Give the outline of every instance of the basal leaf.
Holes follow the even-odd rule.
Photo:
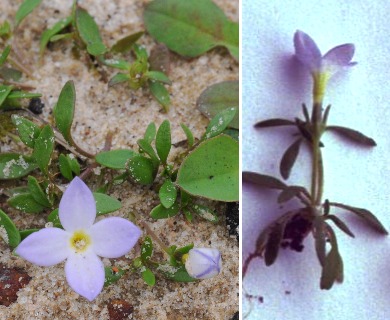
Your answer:
[[[124,149],[122,150],[117,150],[105,151],[98,153],[95,157],[96,162],[106,167],[114,169],[126,169],[126,164],[129,159],[137,154],[137,153],[131,150]]]
[[[109,80],[108,85],[110,87],[111,87],[117,84],[129,81],[130,78],[128,74],[120,73],[117,74]]]
[[[176,215],[180,212],[180,207],[178,203],[173,204],[170,208],[166,208],[161,204],[160,204],[151,210],[153,211],[150,212],[150,216],[155,219],[164,219],[172,217]]]
[[[47,175],[48,173],[48,166],[50,162],[52,153],[54,149],[54,133],[50,125],[47,125],[42,128],[40,135],[35,139],[34,149],[32,155],[42,172]]]
[[[278,189],[282,190],[288,187],[287,186],[284,182],[283,182],[278,179],[271,176],[261,174],[253,172],[244,171],[242,174],[242,181],[244,182],[251,183],[264,187],[274,189]]]
[[[24,193],[13,196],[7,200],[8,204],[12,207],[24,212],[29,213],[37,213],[42,212],[45,208],[46,207],[42,205],[37,202],[34,198],[31,193]]]
[[[334,132],[347,139],[358,144],[366,146],[372,146],[370,147],[376,146],[376,142],[373,139],[366,136],[358,131],[352,129],[339,126],[327,126],[326,129],[328,131]]]
[[[334,215],[327,215],[326,219],[328,219],[332,220],[339,229],[340,229],[348,235],[354,238],[355,237],[354,235],[349,228],[341,219]]]
[[[30,157],[29,157],[14,153],[0,153],[0,180],[15,179],[22,177],[26,175],[38,167],[37,163]]]
[[[120,209],[122,205],[120,201],[108,195],[101,193],[94,192],[93,194],[96,204],[97,215],[101,215],[116,211]]]
[[[297,124],[294,122],[289,120],[277,118],[273,119],[271,119],[262,121],[255,124],[255,128],[262,128],[280,126],[294,126]]]
[[[166,208],[170,208],[176,201],[177,195],[177,190],[174,184],[170,179],[166,179],[162,186],[160,187],[159,194],[160,201],[162,205]]]
[[[147,31],[159,42],[166,44],[168,48],[184,56],[192,57],[196,57],[217,46],[226,46],[231,53],[238,61],[239,33],[238,24],[228,20],[223,11],[210,0],[187,1],[175,0],[157,0],[151,2],[146,8],[144,15],[144,20]]]
[[[171,147],[171,136],[170,123],[168,120],[164,120],[157,131],[155,145],[156,143],[156,148],[158,155],[160,159],[163,164],[167,164],[166,163]]]
[[[149,80],[148,83],[151,94],[153,95],[160,105],[164,107],[165,112],[169,112],[170,102],[170,96],[168,91],[162,83],[160,82]]]
[[[194,139],[193,135],[191,131],[185,124],[182,123],[180,124],[187,138],[188,146],[190,148],[192,147],[194,143]]]
[[[288,179],[292,168],[295,162],[299,152],[300,145],[303,139],[299,138],[287,149],[282,158],[280,164],[280,172],[282,176],[284,179]]]
[[[219,220],[217,215],[214,211],[207,207],[199,204],[194,204],[190,206],[190,207],[194,213],[195,213],[202,218],[208,221],[216,223]]]
[[[131,50],[132,47],[137,41],[144,33],[143,31],[141,31],[128,35],[123,38],[119,40],[111,47],[111,51],[113,52],[120,53],[124,53]]]
[[[38,181],[35,177],[29,175],[28,179],[28,183],[29,193],[33,196],[34,200],[43,206],[47,207],[51,207],[52,205],[48,198],[47,194],[43,191]]]
[[[39,136],[41,131],[40,127],[31,121],[21,116],[14,114],[13,114],[11,118],[13,123],[16,127],[20,138],[22,142],[26,145],[31,148],[34,148],[35,141],[38,137]]]
[[[143,271],[141,273],[142,277],[146,284],[150,286],[154,286],[155,282],[155,276],[151,270],[149,268],[143,267]]]
[[[197,100],[197,107],[202,113],[204,115],[210,119],[216,116],[220,112],[227,109],[232,108],[239,109],[239,81],[226,81],[219,83],[215,84],[209,87],[203,91]],[[239,112],[237,111],[232,121],[230,122],[229,127],[237,129],[239,128]]]
[[[229,202],[238,201],[239,195],[239,149],[237,141],[225,135],[221,135],[207,140],[202,143],[185,158],[179,169],[176,183],[185,191],[190,194],[216,200]]]
[[[150,145],[155,138],[156,134],[156,126],[154,122],[151,122],[148,126],[146,130],[145,129],[144,140],[146,140]]]
[[[135,155],[127,161],[127,167],[129,174],[133,181],[137,183],[144,184],[144,185],[153,183],[157,172],[156,172],[154,164],[152,160],[141,155]]]
[[[268,266],[272,265],[275,261],[277,257],[281,242],[283,238],[285,227],[288,221],[287,219],[282,219],[284,220],[278,221],[271,226],[269,231],[268,238],[265,245],[264,257],[266,266]]]
[[[207,128],[206,129],[203,139],[209,139],[218,135],[224,131],[228,126],[234,118],[236,113],[237,113],[237,109],[232,107],[221,111],[215,116],[211,119],[209,124]]]
[[[327,238],[326,235],[326,225],[323,217],[321,216],[316,216],[313,221],[313,234],[315,241],[315,246],[317,257],[322,267],[323,266],[324,266],[326,258],[326,242]]]
[[[56,126],[63,136],[68,143],[72,143],[71,132],[71,128],[73,120],[74,114],[75,103],[76,95],[75,89],[73,81],[68,81],[63,87],[59,96],[58,101],[54,108],[53,112],[55,120]]]
[[[0,238],[2,238],[5,242],[8,245],[12,248],[14,248],[18,246],[21,240],[21,238],[18,230],[13,222],[8,216],[5,212],[0,209]]]
[[[43,0],[25,0],[20,6],[17,11],[15,15],[15,26],[17,27],[27,15],[31,13],[41,2]]]
[[[157,168],[160,162],[159,158],[158,158],[156,153],[151,145],[147,140],[143,139],[139,139],[137,142],[137,143],[142,151],[149,155],[152,160],[154,164],[154,167]]]
[[[73,17],[69,15],[69,17],[62,19],[55,24],[55,25],[50,28],[45,30],[42,34],[40,42],[40,56],[42,56],[44,52],[47,45],[53,36],[57,35],[59,33],[67,27],[69,26],[72,21]]]

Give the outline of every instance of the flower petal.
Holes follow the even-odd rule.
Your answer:
[[[105,277],[104,266],[100,258],[91,250],[86,251],[88,252],[82,254],[78,253],[70,255],[65,265],[65,272],[67,281],[71,288],[76,292],[90,301],[94,300],[103,289],[104,281]]]
[[[107,258],[116,258],[126,254],[132,249],[138,240],[142,233],[138,227],[131,222],[125,219],[117,217],[110,217],[102,220],[93,225],[89,230],[89,233],[91,237],[94,251],[97,255]]]
[[[344,44],[335,47],[330,50],[324,55],[323,59],[324,63],[342,66],[349,66],[353,57],[355,50],[355,46],[352,44]]]
[[[57,228],[45,228],[31,234],[21,242],[15,251],[21,257],[34,264],[41,266],[51,266],[59,263],[66,259],[70,255],[69,244],[69,239],[70,235],[64,230]]]
[[[222,266],[222,262],[220,253],[217,249],[207,248],[195,248],[190,250],[188,258],[185,263],[185,267],[189,275],[194,278],[199,279],[205,279],[210,278],[220,273]]]
[[[294,39],[295,55],[302,64],[309,68],[310,71],[313,72],[318,71],[321,65],[321,57],[322,59],[321,53],[319,49],[314,41],[310,36],[303,32],[298,29],[294,35]]]
[[[59,205],[59,218],[64,229],[71,232],[76,230],[89,228],[93,223],[96,217],[96,203],[92,193],[85,183],[79,178],[75,177],[69,185],[63,195]]]

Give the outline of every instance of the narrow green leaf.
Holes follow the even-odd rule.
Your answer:
[[[12,36],[12,32],[10,23],[7,20],[0,24],[0,36],[3,40],[7,40]]]
[[[167,75],[166,76],[163,72],[157,71],[149,71],[145,74],[152,82],[155,81],[161,82],[169,85],[172,84],[171,80],[169,79]]]
[[[50,42],[54,42],[66,39],[70,39],[74,38],[74,32],[69,33],[57,34],[55,35],[50,38]]]
[[[168,120],[164,120],[157,131],[156,137],[156,141],[155,141],[157,153],[160,159],[163,164],[166,164],[167,160],[171,147],[171,136],[170,123]]]
[[[325,110],[322,122],[325,127],[327,124],[328,119],[331,106],[332,105],[328,105]]]
[[[59,209],[57,208],[51,212],[47,218],[47,221],[53,223],[53,227],[62,228],[63,228],[59,219]]]
[[[151,257],[153,253],[153,244],[152,239],[148,236],[146,236],[142,244],[141,251],[141,258],[144,263],[145,263],[150,260]]]
[[[74,158],[72,154],[68,154],[70,155],[67,155],[67,157],[70,161],[70,164],[72,172],[74,172],[77,176],[80,175],[80,165],[77,160],[78,159]]]
[[[192,223],[193,217],[193,216],[189,209],[185,208],[182,208],[182,211],[186,219],[189,223]]]
[[[184,207],[188,205],[191,201],[191,196],[186,192],[182,189],[180,189],[180,196],[181,200],[180,198],[181,207]]]
[[[230,108],[223,110],[211,119],[209,124],[202,139],[204,140],[209,139],[218,135],[224,131],[228,126],[231,122],[235,116],[237,109],[235,108]]]
[[[36,178],[32,176],[28,176],[28,184],[29,192],[33,197],[36,202],[45,207],[51,207],[52,205],[49,200],[48,197],[44,191],[43,191]]]
[[[159,271],[163,274],[164,277],[170,280],[178,282],[193,282],[197,280],[189,276],[188,272],[186,270],[184,265],[176,267],[174,267],[169,264],[160,264],[157,269]]]
[[[327,215],[326,219],[329,219],[333,221],[337,227],[347,234],[353,238],[355,237],[354,235],[349,228],[341,219],[334,215]]]
[[[75,21],[76,29],[78,30],[80,37],[87,47],[88,53],[92,55],[99,55],[104,54],[107,50],[106,46],[103,44],[99,29],[93,17],[83,8],[77,7],[75,13]]]
[[[124,60],[116,59],[105,59],[102,57],[98,57],[98,60],[104,64],[105,65],[115,68],[129,71],[131,67],[131,64],[128,62]]]
[[[45,30],[42,34],[40,42],[40,56],[42,57],[43,54],[47,45],[53,36],[57,35],[59,33],[67,27],[69,26],[73,19],[73,18],[74,17],[70,16],[69,17],[62,19],[55,24],[50,28]]]
[[[109,80],[108,85],[110,87],[111,87],[117,84],[129,81],[130,78],[128,74],[120,73],[117,74]]]
[[[125,270],[115,267],[105,267],[105,278],[104,285],[105,287],[111,285],[111,284],[116,282],[125,274]]]
[[[116,42],[111,48],[111,52],[118,53],[124,53],[132,49],[133,46],[144,33],[143,31],[141,31],[128,35],[121,39]]]
[[[156,126],[154,122],[151,122],[148,126],[145,132],[144,136],[144,140],[146,140],[150,145],[155,138],[156,134]]]
[[[11,46],[9,45],[5,47],[1,55],[0,56],[0,67],[4,64],[7,59],[9,54],[11,50]]]
[[[34,148],[35,141],[38,137],[39,136],[41,131],[40,127],[31,121],[21,116],[14,114],[13,114],[11,118],[13,123],[16,127],[19,134],[19,136],[22,142],[26,145],[31,148]]]
[[[180,207],[177,202],[174,205],[169,208],[165,208],[162,204],[157,205],[159,206],[154,207],[150,213],[150,216],[155,219],[164,219],[172,217],[176,215],[180,212]]]
[[[22,177],[26,175],[38,167],[36,163],[33,158],[14,153],[0,153],[0,180],[15,179]]]
[[[12,197],[7,200],[8,204],[12,207],[27,213],[37,213],[42,212],[45,208],[46,207],[38,203],[30,193],[23,193],[25,194],[20,194]]]
[[[173,182],[169,179],[167,179],[160,188],[159,192],[159,196],[161,204],[166,208],[170,208],[176,202],[177,194],[177,190]]]
[[[271,176],[261,174],[253,172],[244,171],[242,174],[242,181],[244,182],[251,183],[267,188],[284,190],[287,186],[285,183],[278,179]]]
[[[362,208],[353,207],[348,205],[342,204],[341,203],[329,202],[329,205],[334,207],[338,207],[346,210],[355,214],[359,217],[363,219],[367,224],[369,226],[378,232],[385,235],[388,235],[388,232],[378,219],[376,218],[374,214],[367,210]]]
[[[42,94],[38,93],[32,93],[21,90],[14,90],[7,96],[7,100],[18,99],[27,99],[38,98],[42,97]]]
[[[144,14],[144,20],[147,31],[159,42],[165,43],[171,50],[188,57],[196,57],[217,46],[225,46],[236,59],[238,59],[239,47],[239,31],[238,24],[228,20],[223,11],[210,0],[185,1],[177,0],[157,0],[151,2],[146,8]]]
[[[21,238],[19,232],[17,228],[13,222],[8,216],[5,212],[0,209],[0,238],[2,238],[5,242],[8,245],[12,248],[14,248],[18,246],[21,240]]]
[[[188,146],[190,149],[193,145],[194,143],[194,137],[191,131],[185,124],[182,123],[180,124],[186,136],[188,144]]]
[[[215,84],[209,87],[203,91],[197,100],[196,104],[201,113],[210,119],[216,116],[220,112],[227,109],[232,108],[239,109],[239,81],[225,81],[220,83]],[[239,128],[239,112],[237,111],[232,121],[230,122],[229,127],[237,129]]]
[[[328,131],[334,132],[347,139],[351,141],[359,144],[365,146],[369,146],[371,147],[376,146],[376,142],[373,139],[366,136],[360,132],[352,129],[339,126],[327,126],[326,129]]]
[[[176,248],[175,255],[181,255],[181,256],[188,253],[192,248],[193,250],[194,244],[195,243],[191,243],[191,244],[185,246],[177,249]]]
[[[152,94],[160,105],[164,107],[165,112],[169,112],[170,102],[170,96],[168,91],[162,83],[160,82],[153,81],[149,80],[148,83],[151,94]]]
[[[154,164],[154,168],[158,168],[160,161],[155,151],[151,145],[147,140],[143,139],[139,139],[137,142],[137,143],[142,151],[149,155]]]
[[[118,150],[104,151],[99,153],[95,157],[96,162],[106,167],[114,169],[126,169],[126,164],[128,160],[137,154],[137,153],[131,150],[124,149],[122,150]]]
[[[217,223],[219,219],[218,218],[217,214],[214,211],[207,207],[199,204],[194,204],[189,207],[193,210],[194,214],[195,213],[205,220],[215,223]]]
[[[11,86],[4,85],[0,85],[0,109],[2,109],[4,107],[2,106],[7,97],[10,93],[13,87]]]
[[[15,15],[15,25],[16,27],[22,22],[24,18],[28,15],[40,4],[42,0],[25,0],[20,6],[17,11]]]
[[[207,140],[202,143],[185,158],[179,169],[176,183],[185,191],[192,195],[204,197],[215,200],[230,202],[231,201],[238,201],[239,195],[239,149],[237,141],[225,135],[221,135]]]
[[[70,181],[73,179],[72,169],[71,168],[70,159],[63,154],[62,153],[59,157],[59,165],[60,171],[63,177]]]
[[[289,120],[277,118],[273,119],[271,119],[259,122],[255,124],[255,128],[262,128],[280,126],[294,126],[297,124],[294,122]]]
[[[96,204],[96,208],[97,214],[98,216],[119,210],[122,206],[120,201],[108,195],[101,193],[94,192],[93,194]]]
[[[72,122],[73,122],[75,104],[76,94],[74,85],[73,81],[68,81],[63,87],[59,96],[58,101],[54,108],[53,112],[56,125],[58,129],[68,143],[72,144],[71,131]]]
[[[157,172],[154,165],[153,161],[150,159],[140,155],[135,155],[127,161],[127,167],[129,174],[133,181],[137,183],[143,184],[145,185],[153,183]]]
[[[313,234],[315,241],[315,246],[317,257],[322,267],[323,266],[324,266],[326,258],[326,225],[323,217],[321,216],[316,216],[313,221]]]
[[[23,240],[28,236],[33,233],[39,231],[40,229],[33,228],[35,229],[30,229],[20,230],[19,232],[21,240]]]
[[[279,250],[281,242],[283,239],[284,232],[286,225],[288,221],[287,219],[282,219],[284,220],[278,221],[271,226],[269,231],[268,238],[265,245],[264,258],[266,266],[268,266],[272,265],[275,261],[277,257]]]
[[[34,149],[32,155],[42,172],[46,175],[48,174],[48,166],[50,162],[52,153],[54,149],[54,133],[50,125],[47,125],[42,128],[40,135],[35,139]]]
[[[282,158],[280,164],[280,172],[282,176],[284,179],[288,179],[290,175],[291,170],[297,158],[302,140],[303,139],[299,138],[287,149]]]
[[[142,277],[146,284],[150,286],[154,286],[155,282],[155,276],[151,270],[145,267],[143,267],[143,271],[141,273]]]

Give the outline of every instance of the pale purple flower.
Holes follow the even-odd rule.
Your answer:
[[[314,79],[314,90],[315,100],[320,100],[316,102],[322,101],[323,96],[327,82],[332,76],[341,70],[352,66],[356,64],[356,62],[351,62],[354,54],[355,48],[353,44],[345,44],[334,47],[323,56],[322,55],[318,47],[312,38],[302,31],[298,30],[294,35],[295,56],[302,64],[308,68]]]
[[[222,261],[220,252],[216,249],[210,248],[194,248],[189,251],[188,255],[185,260],[185,266],[186,270],[191,277],[198,279],[205,279],[213,277],[219,274],[221,270],[222,266]]]
[[[73,290],[90,301],[94,300],[102,290],[105,278],[104,265],[99,257],[112,258],[117,258],[126,254],[131,250],[138,240],[141,234],[141,230],[131,222],[125,219],[117,217],[106,218],[94,224],[96,216],[96,204],[92,193],[82,180],[77,177],[72,180],[64,193],[59,206],[59,218],[64,229],[49,227],[33,233],[21,242],[14,252],[20,256],[32,263],[41,266],[51,266],[66,260],[65,271],[67,282]]]

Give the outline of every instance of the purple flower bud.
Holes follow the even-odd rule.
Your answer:
[[[185,262],[185,267],[189,275],[194,278],[199,279],[205,279],[213,277],[219,274],[221,270],[222,266],[222,261],[220,252],[216,249],[210,248],[194,248],[189,251],[188,256]]]

